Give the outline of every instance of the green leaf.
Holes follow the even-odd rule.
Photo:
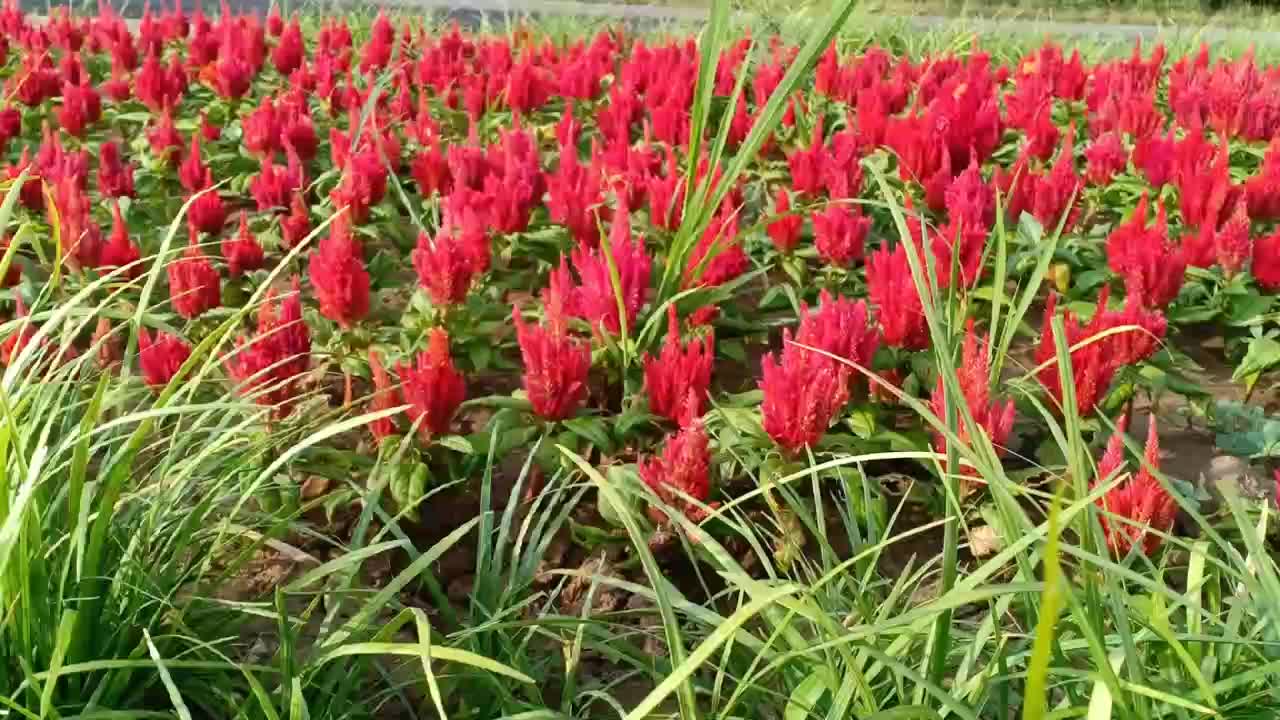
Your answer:
[[[434,442],[442,446],[461,453],[470,455],[475,453],[476,449],[471,442],[464,437],[457,435],[445,435],[434,438]]]
[[[594,417],[580,417],[567,420],[562,423],[565,428],[574,434],[586,440],[599,450],[608,451],[613,445],[603,419]]]
[[[1232,375],[1233,381],[1239,381],[1247,376],[1258,374],[1280,362],[1280,343],[1272,338],[1264,336],[1252,339],[1249,343],[1245,357]]]

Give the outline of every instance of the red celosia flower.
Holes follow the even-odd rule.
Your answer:
[[[1159,447],[1156,421],[1153,414],[1149,420],[1143,467],[1135,476],[1111,489],[1096,502],[1103,511],[1099,518],[1108,547],[1116,556],[1123,557],[1136,547],[1149,556],[1163,543],[1162,534],[1171,533],[1177,510],[1176,502],[1150,470],[1159,470]],[[1122,422],[1109,442],[1103,458],[1099,463],[1098,482],[1109,482],[1124,465],[1124,423]]]
[[[823,187],[823,173],[825,154],[823,142],[823,129],[820,117],[812,129],[810,143],[808,149],[797,149],[788,156],[788,161],[792,186],[795,192],[803,196],[815,196]]]
[[[713,350],[714,336],[709,331],[700,338],[683,345],[680,340],[679,324],[674,305],[668,305],[668,334],[659,355],[654,357],[646,352],[643,360],[645,389],[649,399],[650,411],[685,428],[702,416],[710,381],[714,356]]]
[[[191,234],[190,243],[182,257],[171,262],[167,268],[170,290],[170,298],[175,311],[184,318],[192,319],[213,308],[219,306],[221,297],[220,280],[217,271],[211,262],[198,246],[198,238],[194,230]]]
[[[878,314],[885,344],[909,350],[919,350],[928,347],[930,338],[922,303],[911,274],[907,250],[904,244],[900,243],[892,250],[882,247],[869,258],[867,265],[867,280],[869,296]]]
[[[562,149],[561,160],[556,172],[549,175],[547,181],[549,197],[547,205],[551,220],[565,226],[577,243],[584,245],[595,245],[600,233],[598,224],[604,201],[599,175],[580,163],[576,156],[576,149]]]
[[[259,157],[268,157],[280,148],[280,125],[277,108],[272,98],[268,96],[263,98],[259,106],[241,119],[243,142],[246,148],[253,154]]]
[[[804,221],[803,215],[796,213],[791,213],[791,204],[789,192],[784,187],[779,187],[776,192],[773,214],[776,218],[767,227],[767,233],[774,245],[780,253],[788,254],[793,250],[799,241]]]
[[[591,362],[590,347],[586,344],[568,334],[563,300],[553,292],[545,306],[547,325],[529,325],[523,319],[517,307],[513,307],[513,317],[525,370],[523,379],[524,389],[535,413],[545,420],[556,421],[570,418],[587,398],[587,378]]]
[[[153,155],[175,166],[181,158],[183,145],[182,139],[173,122],[171,111],[166,107],[161,113],[159,118],[145,132]]]
[[[470,288],[474,273],[473,262],[461,238],[450,227],[442,227],[434,239],[425,233],[419,235],[417,245],[412,254],[412,261],[420,283],[436,306],[445,307],[463,302]]]
[[[710,493],[708,437],[700,422],[695,422],[669,437],[661,456],[655,456],[640,460],[636,467],[642,479],[663,504],[681,512],[692,522],[700,522],[708,516],[702,505],[707,505]],[[664,511],[651,506],[647,512],[654,523],[660,524],[670,521]],[[711,503],[709,507],[715,508],[719,503]]]
[[[158,389],[167,386],[193,352],[191,346],[179,338],[164,332],[159,332],[154,340],[145,328],[139,328],[139,361],[144,380],[151,388]]]
[[[175,82],[175,78],[161,64],[159,55],[148,54],[135,78],[135,91],[138,98],[153,112],[159,112],[176,106],[180,99],[183,89]]]
[[[303,64],[305,53],[304,39],[298,18],[293,17],[280,33],[278,42],[271,52],[271,61],[278,73],[284,76],[290,75]]]
[[[1255,279],[1261,287],[1270,292],[1280,291],[1280,228],[1257,240],[1253,245],[1252,272]]]
[[[669,151],[666,172],[663,176],[656,175],[649,177],[647,184],[650,222],[656,227],[663,230],[672,231],[679,227],[682,220],[685,195],[684,175],[677,169],[674,151]]]
[[[427,350],[418,355],[415,364],[397,364],[396,369],[401,379],[402,391],[405,402],[410,405],[406,412],[411,421],[417,424],[423,440],[429,442],[433,436],[447,434],[453,417],[466,395],[465,379],[455,368],[449,353],[449,337],[442,328],[432,328]]]
[[[1124,279],[1127,295],[1137,297],[1146,307],[1163,308],[1176,298],[1181,288],[1185,273],[1186,261],[1181,249],[1169,242],[1166,216],[1163,204],[1157,203],[1157,219],[1154,225],[1147,226],[1148,196],[1144,193],[1129,222],[1119,226],[1108,236],[1106,248],[1110,268]]]
[[[240,215],[239,228],[238,232],[235,236],[223,239],[221,243],[222,254],[227,261],[230,275],[234,277],[239,275],[248,270],[255,270],[261,268],[265,261],[264,252],[256,237],[249,231],[247,213],[242,211]]]
[[[1086,345],[1070,352],[1070,359],[1077,411],[1080,416],[1087,417],[1106,393],[1119,366],[1115,358],[1109,355],[1107,338],[1093,340]],[[1055,402],[1058,408],[1062,408],[1063,398],[1060,371],[1056,361],[1057,352],[1051,320],[1056,312],[1057,295],[1051,294],[1045,308],[1041,341],[1035,356],[1036,365],[1048,365],[1039,371],[1038,378]],[[1081,326],[1075,314],[1068,311],[1065,315],[1063,344],[1069,349],[1096,335]]]
[[[62,102],[57,115],[59,123],[64,130],[75,137],[83,137],[86,129],[101,118],[102,113],[100,96],[92,86],[87,84],[65,84],[62,91]]]
[[[971,445],[979,430],[988,437],[999,456],[1004,454],[1014,419],[1014,404],[1012,400],[1003,403],[991,397],[990,343],[987,339],[979,339],[974,327],[974,320],[969,318],[962,348],[961,363],[956,369],[956,377],[962,398],[973,421],[972,426],[958,413],[961,420],[956,432],[961,444]],[[946,399],[944,382],[939,378],[930,401],[932,414],[942,419],[946,418]],[[943,453],[947,452],[947,441],[943,435],[935,432],[933,442],[936,452]],[[967,466],[964,471],[967,475],[976,475],[976,469]]]
[[[323,316],[338,323],[344,329],[349,328],[368,314],[370,299],[370,278],[362,257],[362,250],[347,224],[346,218],[338,218],[331,223],[330,233],[320,241],[317,249],[311,253],[309,264],[309,275]]]
[[[270,155],[263,158],[260,172],[250,180],[249,190],[255,201],[259,210],[265,210],[276,207],[283,207],[288,204],[290,196],[304,185],[306,179],[298,156],[289,145],[287,149],[289,157],[289,167],[277,166]]]
[[[206,185],[209,189],[196,197],[191,203],[187,211],[188,226],[194,231],[215,234],[221,231],[226,222],[227,210],[217,190],[212,189],[212,174],[206,171]]]
[[[784,348],[780,351],[781,361],[775,360],[775,354],[766,355],[762,362],[762,379],[759,384],[764,396],[762,406],[764,430],[787,455],[795,456],[805,448],[815,446],[849,398],[849,368],[819,353],[792,345],[790,330],[783,330]]]
[[[1148,359],[1156,350],[1167,329],[1167,321],[1159,310],[1145,308],[1137,296],[1128,296],[1121,310],[1112,310],[1108,307],[1109,289],[1104,287],[1099,296],[1098,309],[1086,330],[1086,337],[1102,333],[1106,330],[1125,327],[1130,328],[1107,337],[1109,356],[1120,365],[1130,365]]]
[[[819,310],[811,314],[807,305],[801,305],[800,322],[795,338],[797,344],[814,348],[851,362],[864,368],[869,368],[880,342],[880,333],[870,316],[870,311],[865,300],[854,301],[840,296],[833,296],[825,289],[821,292]]]
[[[105,370],[112,369],[120,363],[123,357],[123,347],[120,336],[113,331],[110,321],[103,316],[98,322],[91,340],[91,347],[96,348],[95,359],[99,367]]]
[[[683,276],[683,285],[687,288],[702,286],[716,286],[737,278],[748,269],[750,261],[737,239],[737,211],[726,205],[712,220],[687,259]]]
[[[1086,178],[1088,184],[1097,187],[1108,185],[1115,176],[1126,169],[1128,161],[1128,154],[1118,133],[1108,132],[1098,137],[1085,149],[1084,154],[1087,161]]]
[[[375,389],[369,403],[368,412],[376,412],[396,407],[400,404],[399,391],[392,385],[391,380],[377,352],[371,348],[368,355],[371,373]],[[369,423],[369,429],[374,438],[379,441],[397,433],[395,417],[384,417]]]
[[[289,214],[281,218],[280,222],[281,228],[281,240],[285,248],[292,248],[302,241],[311,232],[311,224],[308,207],[303,199],[301,191],[294,191]]]
[[[600,248],[587,248],[580,245],[571,252],[572,263],[581,283],[576,289],[572,303],[575,314],[586,319],[593,329],[601,332],[616,333],[620,331],[619,304],[614,289],[609,263]],[[632,238],[627,210],[623,206],[615,212],[610,231],[608,246],[619,280],[619,288],[628,328],[634,329],[636,317],[645,300],[650,280],[651,260],[645,249],[643,238]]]
[[[195,193],[207,187],[207,182],[212,179],[210,169],[203,163],[199,142],[200,134],[192,134],[190,151],[180,165],[178,175],[180,183],[188,192]]]
[[[222,57],[213,65],[213,85],[215,89],[222,98],[230,100],[238,99],[247,93],[251,84],[254,70],[252,66],[233,51],[224,53]]]
[[[1235,211],[1231,216],[1218,230],[1214,236],[1214,248],[1217,262],[1229,278],[1242,270],[1252,254],[1251,226],[1245,202],[1243,198],[1237,202]]]
[[[259,311],[256,336],[251,340],[242,336],[238,341],[235,353],[226,363],[228,373],[237,384],[240,393],[261,405],[273,407],[276,417],[286,417],[292,410],[298,394],[298,383],[310,367],[311,340],[309,330],[302,316],[300,282],[295,275],[290,293],[277,303],[274,290],[268,292],[268,296]]]
[[[1135,166],[1141,170],[1153,188],[1158,189],[1173,180],[1173,173],[1176,143],[1172,129],[1164,136],[1155,134],[1139,139],[1135,145],[1132,157]]]
[[[107,243],[103,247],[100,255],[99,266],[106,268],[120,268],[132,266],[126,273],[128,277],[135,277],[141,273],[142,267],[134,265],[141,257],[140,249],[131,240],[127,227],[121,214],[119,203],[115,202],[112,207],[113,219],[113,227]]]
[[[98,188],[103,197],[119,198],[124,197],[135,197],[133,169],[130,165],[122,161],[119,149],[116,143],[108,141],[99,146]]]
[[[450,190],[451,178],[447,161],[439,145],[438,137],[432,134],[428,145],[419,151],[411,163],[411,175],[417,183],[421,194],[424,198],[428,198],[437,193],[444,195]]]
[[[871,226],[871,219],[861,213],[854,207],[845,204],[831,203],[823,211],[814,213],[812,217],[814,226],[815,243],[820,257],[829,264],[840,267],[848,267],[862,259],[864,251],[864,243]]]
[[[14,361],[34,339],[38,329],[31,321],[27,320],[28,310],[20,294],[15,299],[16,306],[13,320],[22,320],[22,325],[0,343],[0,362],[7,366],[11,365]]]

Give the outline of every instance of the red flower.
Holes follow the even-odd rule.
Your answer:
[[[309,275],[323,316],[338,323],[344,329],[349,328],[368,314],[370,299],[370,278],[363,261],[362,250],[353,236],[345,218],[339,218],[332,221],[330,233],[319,244],[318,248],[310,254]]]
[[[883,246],[869,258],[867,265],[867,280],[869,296],[878,314],[885,344],[909,350],[920,350],[929,346],[930,338],[922,303],[912,277],[905,244],[899,243],[892,251]]]
[[[371,349],[368,354],[371,373],[375,388],[374,393],[370,400],[368,410],[372,413],[397,407],[401,403],[398,390],[392,386],[391,380],[377,352]],[[369,422],[369,428],[371,433],[377,441],[396,434],[397,430],[395,418],[390,416]]]
[[[99,367],[105,370],[113,368],[120,363],[123,357],[123,349],[120,336],[112,330],[111,322],[103,316],[98,322],[91,340],[91,347],[96,348],[95,358]]]
[[[791,205],[790,196],[785,188],[779,187],[776,191],[773,215],[776,219],[769,223],[766,232],[779,252],[789,254],[799,242],[804,220],[803,214],[791,213]]]
[[[552,221],[566,226],[577,243],[584,245],[595,245],[600,233],[598,224],[604,200],[599,176],[594,170],[582,165],[576,157],[576,149],[562,147],[560,163],[555,173],[549,174],[547,183],[549,196],[547,206]]]
[[[1177,510],[1176,502],[1150,470],[1159,468],[1159,447],[1157,427],[1154,414],[1149,421],[1143,468],[1127,481],[1115,486],[1096,502],[1103,511],[1099,518],[1108,547],[1116,556],[1124,557],[1136,546],[1147,556],[1153,554],[1163,542],[1162,534],[1171,533]],[[1098,482],[1109,482],[1115,479],[1115,473],[1124,467],[1124,425],[1122,421],[1109,442],[1103,458],[1099,463]]]
[[[151,388],[158,389],[166,387],[190,356],[192,351],[192,347],[179,338],[163,332],[159,333],[154,340],[145,328],[139,328],[139,361],[144,380]]]
[[[289,214],[281,219],[281,239],[285,248],[292,248],[304,240],[311,230],[309,210],[303,198],[301,191],[294,191]]]
[[[795,338],[797,344],[814,348],[851,362],[864,368],[869,368],[880,342],[880,333],[871,319],[869,309],[865,300],[854,301],[838,296],[833,296],[825,289],[821,292],[819,310],[811,314],[807,305],[801,306],[800,323]]]
[[[247,214],[243,210],[240,215],[239,230],[235,237],[224,238],[221,242],[221,248],[224,258],[228,261],[229,272],[232,277],[238,276],[248,270],[255,270],[260,268],[264,265],[265,259],[263,249],[254,235],[250,233],[248,225]]]
[[[207,111],[201,110],[200,115],[199,134],[206,142],[214,142],[221,138],[222,128],[211,121],[208,116]]]
[[[1108,237],[1106,246],[1109,264],[1112,270],[1125,279],[1126,295],[1137,297],[1146,307],[1163,308],[1176,298],[1184,280],[1186,261],[1181,249],[1169,242],[1165,210],[1162,204],[1157,203],[1157,222],[1151,226],[1147,226],[1148,196],[1144,193],[1129,222],[1118,226]]]
[[[1236,208],[1232,215],[1218,230],[1214,237],[1214,248],[1218,264],[1222,267],[1225,275],[1229,277],[1241,271],[1252,254],[1251,228],[1245,200],[1241,198],[1236,204]]]
[[[668,334],[660,353],[656,358],[646,353],[643,360],[645,389],[648,395],[650,412],[686,428],[703,415],[712,372],[714,335],[708,331],[700,341],[680,342],[679,324],[674,305],[668,305]]]
[[[737,239],[738,228],[736,210],[726,205],[711,221],[688,257],[683,275],[684,288],[716,286],[734,279],[747,271],[750,261]]]
[[[227,215],[227,210],[218,192],[211,188],[212,182],[211,174],[206,173],[206,185],[209,189],[196,197],[189,207],[187,213],[188,225],[193,231],[215,234],[220,232],[225,224]]]
[[[547,325],[528,325],[523,319],[517,307],[513,307],[513,317],[525,370],[523,382],[525,391],[535,413],[546,421],[557,421],[571,417],[584,402],[587,395],[587,378],[591,362],[590,346],[568,334],[562,297],[551,297],[545,307]]]
[[[1125,171],[1128,163],[1128,154],[1118,133],[1107,132],[1098,137],[1085,149],[1084,154],[1087,161],[1086,180],[1090,185],[1098,187],[1108,185],[1117,174]]]
[[[759,384],[764,396],[762,407],[764,429],[786,454],[795,456],[805,448],[815,446],[849,398],[849,368],[816,352],[792,345],[790,331],[784,329],[780,363],[772,352],[762,360],[762,379]]]
[[[657,228],[673,232],[682,222],[685,194],[684,176],[677,167],[674,151],[668,151],[667,171],[664,176],[651,175],[647,182],[650,222]]]
[[[424,232],[419,235],[417,245],[411,256],[420,284],[427,292],[433,304],[440,307],[445,307],[463,302],[470,288],[474,273],[473,262],[460,237],[450,227],[441,227],[434,240]]]
[[[617,334],[620,330],[619,305],[614,289],[609,263],[601,248],[588,248],[579,245],[571,252],[572,263],[582,283],[576,290],[572,304],[577,315],[587,320],[594,330]],[[645,249],[643,239],[631,237],[629,218],[626,208],[621,206],[614,214],[609,237],[609,251],[619,278],[619,289],[628,328],[634,330],[636,317],[645,300],[650,281],[651,259]]]
[[[113,227],[107,243],[102,249],[98,266],[106,268],[121,268],[133,265],[126,273],[128,277],[136,277],[141,273],[142,267],[134,264],[141,258],[141,252],[137,245],[132,242],[127,227],[121,214],[119,203],[115,202],[112,207],[113,219]]]
[[[397,364],[396,369],[401,378],[404,401],[410,405],[406,412],[412,422],[417,424],[424,442],[430,442],[432,436],[447,434],[453,417],[466,396],[465,378],[455,369],[449,353],[449,337],[442,328],[433,328],[430,333],[428,349],[417,356],[416,363],[412,365]]]
[[[280,125],[276,107],[271,97],[267,96],[263,98],[259,106],[241,119],[241,126],[244,145],[249,152],[259,157],[264,158],[276,152],[280,146]]]
[[[278,73],[284,76],[289,76],[303,64],[305,53],[305,46],[299,20],[294,16],[279,35],[279,40],[271,53],[271,61]]]
[[[146,131],[147,138],[153,155],[173,165],[177,164],[181,157],[183,145],[181,136],[174,125],[171,111],[167,108],[161,112],[160,117]]]
[[[871,219],[861,214],[856,208],[845,204],[831,203],[821,212],[815,212],[812,217],[814,226],[815,242],[820,257],[830,265],[847,268],[863,258],[864,250],[864,243],[871,226]]]
[[[223,55],[214,65],[213,85],[215,89],[222,98],[232,100],[240,98],[247,93],[251,84],[254,71],[252,66],[234,51],[224,51]]]
[[[64,130],[75,137],[83,137],[86,129],[101,118],[102,113],[100,96],[90,84],[64,84],[62,91],[62,102],[57,115],[59,123]]]
[[[1280,228],[1254,242],[1252,272],[1255,279],[1262,288],[1270,292],[1280,291]]]
[[[103,197],[119,198],[135,196],[133,168],[127,163],[122,161],[118,145],[114,142],[107,141],[99,147],[98,188]]]
[[[300,281],[295,275],[290,293],[277,303],[274,290],[268,292],[268,296],[259,311],[256,336],[250,340],[243,336],[238,339],[235,353],[226,363],[228,373],[237,384],[239,393],[261,405],[273,407],[276,417],[288,416],[298,395],[298,383],[310,367],[311,340],[309,330],[302,317]]]
[[[208,310],[219,306],[221,296],[219,275],[212,263],[199,247],[196,233],[192,231],[189,245],[182,257],[171,262],[166,269],[169,281],[171,302],[176,312],[184,318],[193,319]]]
[[[637,470],[645,484],[655,493],[663,504],[681,512],[692,522],[700,522],[708,516],[702,506],[707,504],[710,492],[708,437],[700,422],[695,422],[669,437],[662,454],[640,460],[637,464]],[[647,512],[654,523],[661,524],[669,521],[664,511],[651,506]],[[714,503],[709,506],[713,508],[719,504]]]
[[[195,193],[207,187],[211,180],[211,171],[202,161],[199,139],[201,135],[197,133],[192,135],[190,151],[180,165],[178,175],[180,183],[188,192]]]
[[[969,318],[962,349],[961,362],[956,375],[962,399],[968,409],[973,425],[962,419],[956,434],[963,445],[971,444],[979,429],[990,441],[999,455],[1003,455],[1014,420],[1014,404],[1011,399],[1003,404],[991,397],[990,343],[985,338],[980,341],[974,327],[974,320]],[[940,377],[929,403],[933,414],[943,420],[946,416],[945,386]],[[945,453],[947,449],[946,437],[935,432],[933,442],[936,452]],[[966,474],[977,476],[976,469],[965,467]]]
[[[276,165],[270,154],[263,158],[260,172],[250,180],[249,190],[254,199],[259,210],[265,210],[276,207],[282,207],[288,204],[290,196],[305,184],[305,177],[298,157],[290,147],[288,151],[290,163],[287,168]]]
[[[420,150],[411,163],[411,175],[417,183],[421,194],[425,198],[430,198],[434,193],[447,194],[450,189],[451,179],[448,164],[440,147],[438,137],[432,134],[428,146]]]

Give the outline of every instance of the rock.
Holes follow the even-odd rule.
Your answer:
[[[1002,542],[999,536],[992,527],[985,525],[972,529],[968,536],[970,553],[976,558],[986,557],[1002,549]]]
[[[1275,483],[1261,470],[1244,459],[1229,455],[1217,455],[1204,466],[1199,474],[1199,486],[1216,502],[1222,502],[1224,490],[1231,488],[1243,499],[1255,501],[1273,498]]]
[[[312,500],[326,494],[330,488],[331,482],[328,478],[316,475],[310,475],[303,484],[301,490],[301,496],[303,500]]]

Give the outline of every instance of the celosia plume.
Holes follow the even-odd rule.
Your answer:
[[[684,428],[703,415],[712,372],[714,336],[708,331],[700,339],[681,344],[679,324],[674,305],[668,305],[668,333],[659,355],[655,357],[646,353],[643,361],[645,390],[648,396],[650,411]]]
[[[405,402],[410,406],[406,411],[410,421],[416,425],[423,440],[429,442],[433,436],[447,434],[454,415],[466,396],[465,380],[454,366],[449,350],[449,337],[442,328],[433,328],[430,333],[427,350],[419,354],[414,364],[397,364],[396,370],[401,379],[401,389]]]

